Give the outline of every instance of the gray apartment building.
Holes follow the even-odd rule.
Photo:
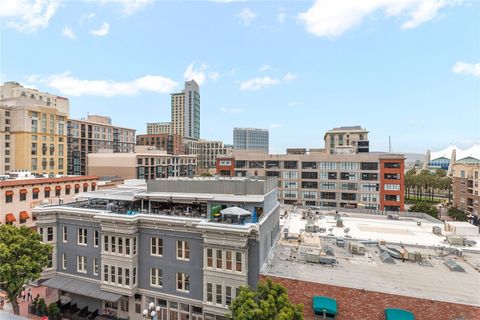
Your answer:
[[[223,319],[233,298],[239,293],[239,287],[247,285],[256,286],[260,269],[265,262],[279,231],[279,203],[277,199],[276,178],[180,178],[149,181],[146,187],[124,187],[80,194],[85,200],[59,206],[40,207],[35,209],[38,230],[44,241],[53,245],[54,249],[49,265],[43,274],[44,285],[58,289],[64,315],[68,318],[94,318],[98,315],[126,319],[142,319],[145,311],[152,302],[155,307],[157,320],[202,320]]]
[[[269,132],[267,129],[249,128],[234,128],[233,133],[233,150],[259,150],[263,151],[268,154],[269,150]]]

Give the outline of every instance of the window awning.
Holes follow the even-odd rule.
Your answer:
[[[71,189],[71,185],[65,185],[65,189]]]
[[[94,187],[96,186],[96,182],[92,182],[91,184],[93,188]]]
[[[88,187],[89,183],[88,185],[88,182],[84,182],[83,185],[84,187]]]
[[[336,315],[337,313],[337,304],[336,300],[328,297],[322,296],[314,296],[313,299],[313,309],[316,314],[322,314],[324,311],[329,314]]]
[[[20,214],[20,220],[26,220],[30,218],[28,212],[26,211],[21,211]]]
[[[61,186],[57,186],[56,185],[55,190],[60,190],[63,188]]]
[[[20,189],[20,194],[27,194],[28,193],[27,189]]]
[[[47,186],[43,189],[46,191],[51,191],[51,188],[48,186]]]
[[[32,191],[33,193],[37,193],[41,190],[38,188],[33,188]]]
[[[412,312],[406,310],[393,308],[388,308],[386,309],[385,310],[385,319],[388,320],[414,320],[415,318]]]
[[[6,192],[5,190],[5,195],[7,196],[11,196],[15,193],[11,190],[7,190]]]
[[[5,218],[6,223],[12,223],[12,222],[16,221],[16,219],[13,213],[7,213],[6,216],[6,220]]]
[[[107,301],[116,302],[123,296],[118,294],[106,291],[101,290],[100,284],[78,279],[74,279],[62,276],[57,275],[42,283],[47,287],[59,289],[72,293]]]
[[[80,186],[80,184],[75,184],[74,186],[75,188],[79,188]]]

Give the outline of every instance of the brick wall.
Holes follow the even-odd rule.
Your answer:
[[[338,308],[338,312],[337,320],[385,320],[384,311],[385,308],[400,308],[413,312],[416,320],[451,320],[455,319],[470,320],[480,320],[480,307],[429,300],[357,289],[336,286],[268,276],[273,281],[281,284],[286,287],[291,301],[295,303],[302,303],[304,306],[304,312],[305,320],[313,319],[312,298],[315,295],[319,295],[328,296],[337,300]],[[262,275],[261,279],[267,278]]]

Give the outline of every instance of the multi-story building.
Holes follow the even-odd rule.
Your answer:
[[[368,131],[360,126],[344,126],[335,128],[326,132],[324,136],[325,146],[326,152],[330,154],[347,154],[364,153],[369,151]]]
[[[199,168],[209,169],[211,168],[215,168],[216,161],[217,157],[221,157],[230,156],[232,153],[232,149],[228,147],[225,147],[222,141],[216,141],[204,140],[200,139],[202,140],[198,140],[199,145],[198,164]]]
[[[161,150],[166,150],[168,154],[178,155],[185,154],[184,149],[184,144],[182,136],[175,134],[170,134],[164,133],[166,134],[156,134],[136,135],[136,145],[142,145],[153,146]]]
[[[171,133],[180,135],[186,138],[196,139],[200,139],[200,93],[198,84],[193,80],[185,82],[185,89],[181,91],[183,92],[171,94]]]
[[[88,174],[102,177],[105,176],[118,176],[124,179],[152,179],[174,177],[191,177],[195,175],[197,167],[197,156],[193,155],[168,155],[166,151],[154,149],[156,147],[144,146],[135,146],[135,152],[129,153],[119,153],[107,152],[88,154],[88,165],[87,170]]]
[[[87,170],[87,154],[92,153],[96,153],[104,149],[110,149],[115,153],[133,152],[135,145],[135,129],[124,128],[112,125],[110,117],[95,115],[88,115],[86,119],[70,119],[67,121],[68,161],[68,174],[73,175],[85,175]]]
[[[10,119],[11,112],[9,107],[4,106],[0,105],[0,175],[4,175],[10,172],[11,164],[14,163],[14,153],[11,152],[12,148],[12,138],[10,130],[11,126],[11,117]]]
[[[92,176],[79,176],[71,177],[65,176],[56,178],[25,178],[11,179],[0,181],[0,223],[5,224],[25,225],[30,227],[35,225],[35,218],[32,214],[32,208],[40,205],[49,204],[58,204],[64,202],[73,202],[80,192],[84,192],[96,190],[98,181],[98,177]]]
[[[453,165],[453,206],[475,217],[473,217],[474,222],[478,222],[480,214],[480,197],[479,193],[480,189],[479,185],[480,183],[480,162],[474,163],[466,163],[458,162]]]
[[[269,132],[267,129],[247,128],[233,128],[233,149],[238,150],[261,150],[266,152],[264,153],[269,153]]]
[[[155,123],[148,123],[146,124],[147,130],[147,135],[162,134],[170,134],[172,129],[171,122],[157,122]]]
[[[69,113],[69,99],[32,89],[26,88],[16,82],[6,82],[0,88],[0,102],[4,123],[4,131],[1,135],[5,143],[5,148],[0,150],[4,154],[9,152],[12,157],[8,158],[9,166],[5,163],[3,169],[7,171],[22,170],[30,171],[35,174],[62,175],[67,173],[67,143],[66,126]]]
[[[279,208],[275,179],[196,179],[172,179],[148,181],[146,189],[122,188],[82,194],[89,200],[60,206],[36,208],[37,228],[44,242],[52,244],[54,249],[43,277],[49,279],[42,283],[47,287],[60,289],[60,300],[64,304],[74,305],[80,310],[86,308],[86,312],[117,319],[142,320],[148,305],[153,302],[157,320],[224,320],[228,307],[237,295],[241,286],[256,286],[260,272],[279,233]]]
[[[298,204],[310,206],[357,208],[392,211],[404,211],[404,156],[400,154],[382,153],[330,154],[323,151],[311,151],[295,149],[293,153],[270,155],[262,153],[255,154],[250,151],[233,150],[233,157],[217,158],[217,173],[232,176],[273,176],[278,178],[279,198],[282,203],[289,204]],[[233,161],[233,167],[226,162],[221,161]]]

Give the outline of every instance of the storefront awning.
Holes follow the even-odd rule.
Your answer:
[[[21,211],[20,214],[20,220],[26,220],[30,218],[28,212],[26,211]]]
[[[7,213],[6,216],[6,220],[5,218],[6,223],[12,223],[16,221],[16,219],[13,213]]]
[[[415,318],[412,312],[406,310],[400,309],[391,308],[387,308],[386,310],[385,308],[385,319],[388,320],[414,320]]]
[[[107,301],[113,302],[117,302],[122,296],[118,294],[105,291],[100,289],[100,284],[78,279],[74,279],[62,276],[57,275],[44,282],[43,285],[52,288],[60,289],[68,292]]]
[[[321,314],[325,311],[327,314],[336,315],[337,313],[337,304],[336,300],[328,297],[322,296],[314,296],[313,299],[313,309],[316,315],[317,314]]]

